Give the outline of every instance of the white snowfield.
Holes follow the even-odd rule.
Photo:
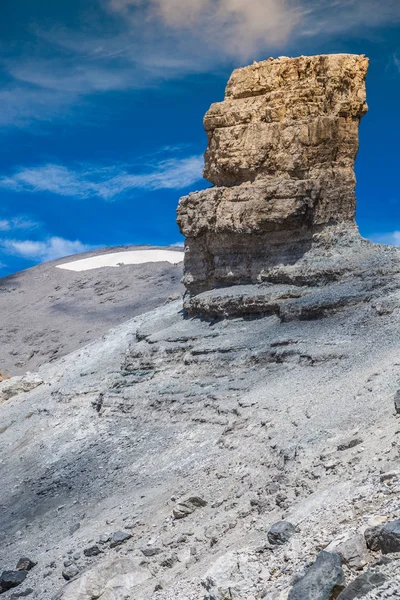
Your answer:
[[[184,257],[183,251],[159,250],[153,249],[151,250],[137,250],[104,254],[74,261],[56,266],[59,268],[79,272],[105,267],[117,267],[125,265],[131,265],[155,262],[168,262],[172,264],[178,264],[182,262]]]

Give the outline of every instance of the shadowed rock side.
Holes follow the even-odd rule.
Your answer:
[[[180,199],[177,222],[186,238],[184,283],[191,296],[214,288],[276,280],[276,269],[289,272],[279,279],[295,281],[295,274],[304,270],[301,261],[316,249],[328,258],[327,246],[334,247],[339,239],[346,238],[345,245],[366,246],[361,240],[354,222],[356,204],[354,164],[358,149],[358,130],[361,117],[367,112],[365,82],[369,60],[364,56],[339,54],[309,57],[271,59],[234,71],[227,86],[225,100],[211,106],[204,121],[209,143],[205,158],[204,176],[216,186]]]

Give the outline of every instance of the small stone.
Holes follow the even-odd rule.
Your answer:
[[[67,567],[71,566],[72,562],[72,561],[68,559],[69,560],[65,560],[63,564],[65,566],[63,567]]]
[[[77,575],[78,575],[79,571],[78,567],[74,564],[72,564],[63,570],[62,575],[65,580],[68,581],[72,579]]]
[[[110,539],[111,536],[108,534],[102,534],[99,539],[99,543],[103,544],[107,543]]]
[[[146,547],[141,549],[142,553],[147,557],[155,556],[156,555],[160,553],[161,553],[162,550],[158,547]]]
[[[344,441],[337,446],[337,450],[340,451],[344,451],[355,447],[363,443],[363,440],[359,438],[348,438],[350,439]]]
[[[90,547],[84,549],[84,555],[87,557],[91,557],[99,555],[101,552],[100,548],[96,545],[94,545]]]
[[[181,519],[186,517],[194,512],[196,508],[200,508],[206,506],[207,502],[203,499],[197,496],[192,496],[187,499],[180,502],[177,505],[173,510],[173,515],[175,519]]]
[[[294,585],[289,593],[288,600],[329,600],[340,592],[345,587],[345,578],[340,559],[339,554],[323,551],[319,553],[315,562],[307,571],[304,577]]]
[[[81,554],[78,552],[77,552],[73,554],[73,559],[76,561],[80,559],[81,558]]]
[[[15,571],[4,571],[0,577],[0,588],[1,594],[11,589],[20,585],[26,578],[28,571],[26,570],[17,570]]]
[[[125,532],[118,531],[114,533],[113,534],[111,538],[110,547],[113,548],[119,545],[120,545],[128,540],[132,537],[132,535]]]
[[[279,521],[271,526],[267,534],[268,540],[270,544],[275,545],[282,545],[286,543],[295,533],[295,528],[293,524],[287,521]]]
[[[37,563],[34,562],[30,559],[26,557],[22,557],[24,558],[20,558],[17,564],[16,569],[18,570],[22,570],[29,571],[35,567]]]

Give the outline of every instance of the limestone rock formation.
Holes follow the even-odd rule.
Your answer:
[[[212,105],[205,117],[204,123],[208,138],[204,176],[216,186],[181,198],[178,209],[178,224],[186,239],[184,284],[192,296],[214,288],[269,281],[273,268],[296,264],[313,245],[326,246],[327,239],[346,236],[358,236],[354,221],[356,203],[354,165],[358,149],[358,130],[361,117],[367,112],[365,82],[369,60],[364,56],[340,54],[308,57],[271,59],[234,71],[227,86],[225,100]]]

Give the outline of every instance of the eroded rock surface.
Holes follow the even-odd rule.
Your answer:
[[[225,286],[275,281],[278,271],[286,271],[277,278],[282,282],[294,282],[309,272],[310,250],[328,260],[327,246],[336,246],[337,242],[359,246],[361,242],[354,221],[356,206],[354,164],[358,149],[358,131],[360,119],[367,112],[365,82],[368,60],[365,56],[339,54],[308,57],[271,59],[234,71],[227,86],[225,100],[210,107],[204,122],[209,142],[206,154],[204,176],[216,186],[181,198],[178,210],[178,222],[186,240],[184,283],[191,295]],[[314,284],[329,267],[335,271],[342,269],[339,250],[330,265],[318,264],[309,280]]]

